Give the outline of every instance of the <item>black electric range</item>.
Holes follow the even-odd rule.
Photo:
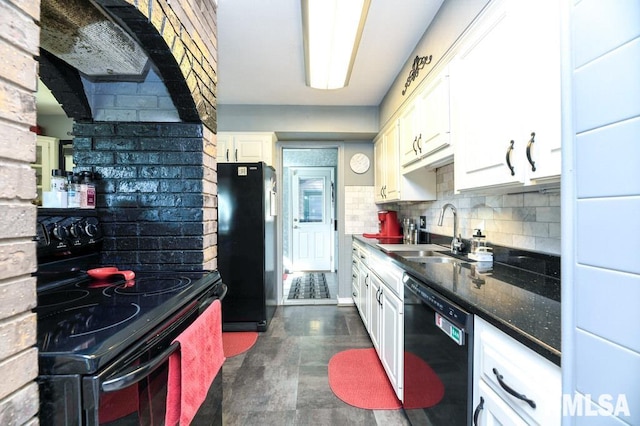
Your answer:
[[[87,274],[91,268],[116,265],[99,265],[102,238],[101,225],[94,211],[46,209],[39,212],[37,238],[38,265],[37,280],[37,343],[39,355],[40,423],[46,425],[134,425],[161,424],[165,417],[168,374],[168,357],[180,347],[173,341],[217,299],[222,299],[227,292],[218,271],[179,271],[170,269],[159,271],[134,270],[135,278],[127,280],[121,273],[97,280]],[[198,414],[216,423],[221,423],[222,380],[220,372],[211,387],[210,393]]]

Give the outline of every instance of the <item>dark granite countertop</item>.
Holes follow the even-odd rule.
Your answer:
[[[560,366],[561,358],[560,343],[561,325],[560,284],[559,270],[553,261],[551,267],[545,265],[544,259],[536,261],[521,250],[517,253],[495,250],[493,268],[487,272],[482,272],[475,263],[464,257],[458,257],[461,262],[451,263],[420,263],[407,260],[393,252],[385,253],[377,244],[388,244],[389,242],[357,236],[353,236],[359,241],[390,256],[407,272],[474,314],[479,316],[544,357]],[[442,254],[449,255],[448,247],[442,246]]]

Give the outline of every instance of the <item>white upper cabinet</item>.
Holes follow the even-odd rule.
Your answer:
[[[399,120],[394,120],[374,139],[375,173],[374,177],[375,197],[375,203],[382,203],[400,201],[421,201],[434,200],[436,196],[436,172],[423,166],[410,173],[400,173]]]
[[[217,135],[217,163],[242,162],[258,162],[263,161],[268,165],[273,165],[273,154],[275,147],[275,134],[269,132],[265,133],[261,132],[231,133],[233,132],[219,132]]]
[[[374,152],[375,162],[374,175],[375,201],[379,203],[395,201],[399,200],[400,195],[398,186],[399,172],[398,168],[399,164],[398,155],[398,128],[396,123],[394,122],[380,133],[374,142]]]
[[[463,38],[457,55],[450,64],[451,92],[451,131],[455,152],[455,179],[456,191],[487,189],[510,190],[542,184],[557,184],[560,178],[561,162],[560,12],[558,2],[547,0],[495,0]]]
[[[429,77],[414,99],[403,111],[399,117],[402,173],[406,174],[422,167],[434,168],[453,161],[453,150],[451,146],[450,131],[450,101],[448,68],[433,78]]]

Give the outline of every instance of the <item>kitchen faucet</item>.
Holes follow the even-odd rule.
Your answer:
[[[457,211],[454,205],[450,203],[448,203],[442,206],[438,222],[438,226],[442,226],[445,212],[448,207],[451,208],[453,214],[454,220],[453,238],[451,242],[451,252],[455,254],[461,253],[464,246],[461,236],[458,232]]]

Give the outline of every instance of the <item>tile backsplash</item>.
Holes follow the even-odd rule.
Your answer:
[[[377,233],[378,229],[377,211],[385,208],[377,206],[374,201],[374,186],[345,186],[345,235],[353,234],[357,235],[365,233]]]
[[[453,163],[437,170],[437,202],[400,203],[396,206],[399,218],[411,217],[417,220],[419,216],[426,216],[426,231],[444,235],[453,235],[453,213],[447,209],[442,227],[437,225],[441,207],[448,202],[457,208],[458,222],[458,231],[465,240],[472,236],[474,229],[480,228],[489,243],[557,255],[561,252],[560,235],[560,193],[543,193],[537,192],[501,195],[478,196],[471,194],[454,194],[454,182]]]

